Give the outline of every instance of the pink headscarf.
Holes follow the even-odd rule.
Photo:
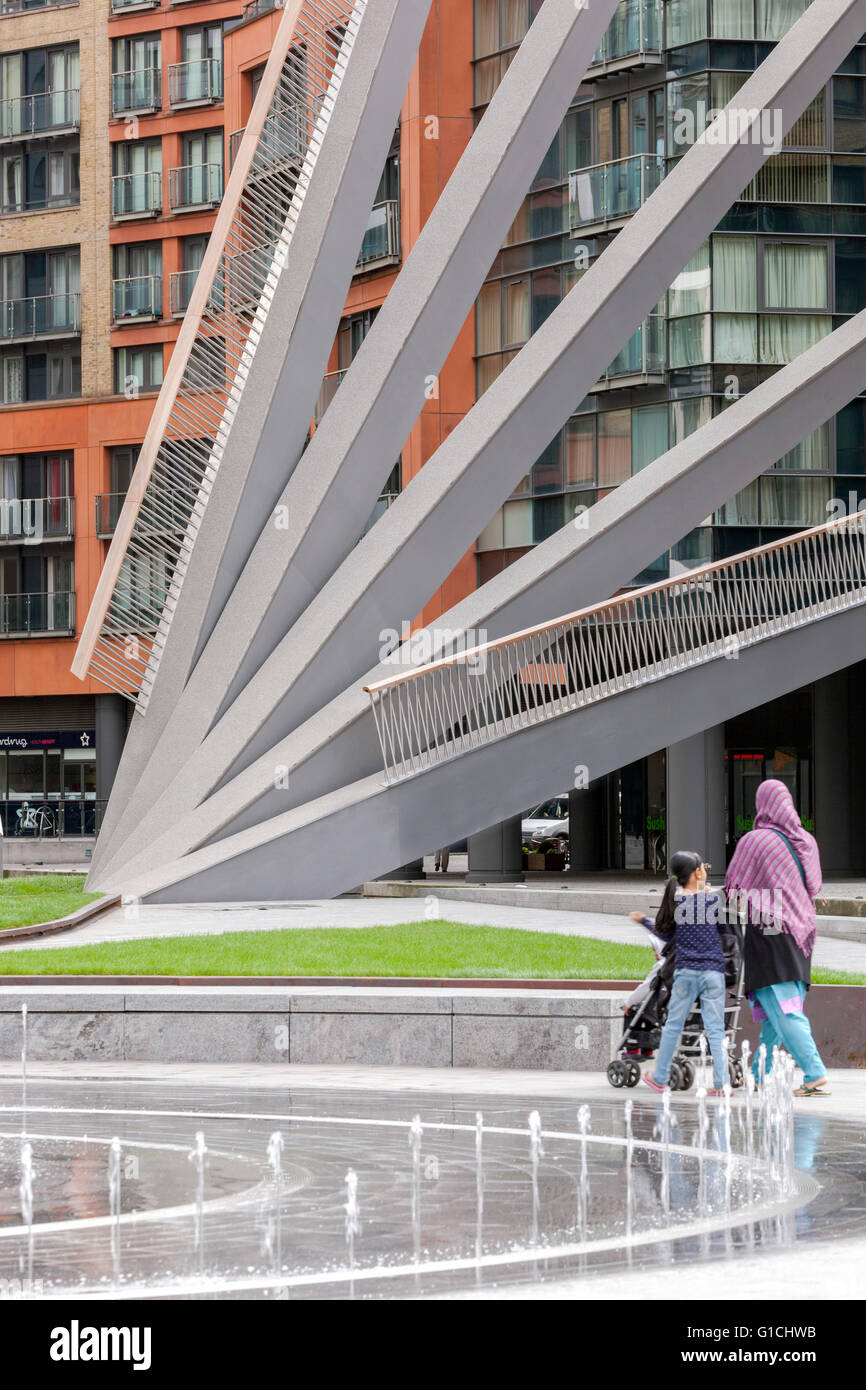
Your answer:
[[[745,893],[754,904],[760,903],[761,893],[778,894],[775,924],[792,935],[805,955],[811,955],[816,935],[816,914],[813,900],[822,888],[822,875],[818,846],[813,836],[804,829],[787,785],[771,778],[761,783],[757,791],[754,827],[739,840],[726,875],[726,888],[729,893]],[[792,854],[777,831],[781,831],[796,852],[805,876],[805,884]]]

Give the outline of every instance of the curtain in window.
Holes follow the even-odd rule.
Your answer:
[[[711,361],[711,319],[709,315],[702,315],[671,320],[669,327],[669,364],[671,368],[687,367]]]
[[[715,235],[712,240],[713,250],[713,306],[717,309],[744,312],[755,312],[757,308],[757,263],[755,238]]]
[[[529,285],[526,280],[506,286],[504,290],[505,308],[505,318],[504,335],[506,345],[520,344],[526,341],[529,336],[530,308]]]
[[[499,47],[498,34],[498,14],[499,0],[475,0],[475,43],[474,54],[476,58],[484,57],[496,51]]]
[[[632,472],[637,473],[668,451],[668,411],[665,403],[632,410]]]
[[[776,469],[813,471],[828,471],[830,467],[829,425],[825,424],[817,429],[798,445],[780,458],[775,465]]]
[[[782,526],[790,525],[799,526],[819,524],[828,520],[827,505],[830,498],[831,480],[827,477],[789,477],[765,476],[760,480],[761,490],[761,517],[763,525]]]
[[[758,362],[758,321],[756,316],[721,314],[715,314],[714,319],[714,347],[713,360],[717,362],[736,364],[752,364]]]
[[[709,244],[705,243],[675,279],[669,291],[668,313],[670,318],[675,318],[702,313],[710,309],[710,255]]]
[[[712,419],[712,401],[707,396],[671,402],[671,446],[679,443]]]
[[[777,40],[783,37],[794,23],[798,20],[811,3],[811,0],[758,0],[757,13],[758,40]]]
[[[491,283],[483,286],[476,302],[476,347],[479,354],[499,351],[501,347],[501,291],[499,283]]]
[[[799,355],[831,332],[832,325],[830,316],[799,315],[793,316],[767,314],[760,317],[760,362],[767,364],[784,364],[792,361]]]
[[[755,35],[754,14],[754,0],[712,0],[712,37],[724,39],[753,39]]]
[[[598,480],[601,487],[609,487],[624,481],[631,476],[631,422],[629,409],[601,413],[598,418]]]
[[[759,517],[758,506],[758,483],[754,482],[738,493],[721,508],[717,514],[718,523],[722,525],[757,525]]]
[[[595,418],[591,416],[571,418],[566,426],[565,437],[565,482],[567,488],[595,483]]]
[[[830,199],[830,161],[828,156],[817,155],[781,153],[770,157],[756,178],[742,196],[747,199],[773,203],[827,203]]]
[[[0,135],[9,137],[22,132],[22,103],[20,99],[22,90],[22,55],[18,53],[0,55]]]
[[[502,46],[521,42],[526,33],[528,21],[527,8],[527,0],[501,0],[502,30]]]
[[[529,546],[533,544],[532,505],[531,501],[508,502],[504,508],[504,548],[519,548]]]
[[[797,309],[815,309],[828,307],[828,256],[826,246],[812,246],[795,243],[768,244],[764,248],[765,301],[768,308]]]
[[[20,403],[23,399],[23,358],[19,356],[5,356],[3,360],[3,404],[10,404]]]
[[[5,213],[23,210],[23,161],[20,154],[5,156],[2,161],[2,209]]]
[[[706,0],[667,0],[666,13],[666,43],[669,48],[693,42],[699,39],[707,37],[707,7]]]
[[[20,534],[19,470],[19,461],[17,456],[8,456],[0,459],[0,480],[2,480],[2,506],[0,506],[0,535],[8,537]]]

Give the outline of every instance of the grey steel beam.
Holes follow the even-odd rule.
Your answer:
[[[809,9],[743,87],[728,110],[740,113],[747,136],[727,145],[716,139],[729,126],[727,113],[693,146],[606,252],[534,336],[319,593],[174,780],[168,805],[174,820],[278,742],[366,669],[379,632],[413,616],[481,531],[494,507],[504,499],[583,395],[763,163],[762,111],[773,110],[783,131],[790,128],[866,28],[865,0],[827,0]],[[156,749],[153,772],[164,785],[178,756]],[[186,691],[206,700],[210,690],[197,688],[194,671]],[[262,574],[260,588],[267,606],[268,587]],[[261,615],[262,602],[246,622]]]
[[[576,594],[582,606],[605,600],[651,561],[857,395],[866,380],[866,310],[835,331],[594,506],[581,519],[586,525],[567,525],[446,613],[428,633],[431,658],[441,655],[446,633],[482,631],[488,641],[540,623],[553,614],[574,609]],[[135,874],[149,863],[193,850],[211,838],[223,838],[369,774],[378,767],[380,755],[367,701],[359,687],[354,685],[165,832],[160,829],[170,817],[170,806],[160,803],[142,822],[144,853],[125,861],[125,872]],[[376,684],[407,663],[398,650],[394,662],[367,672],[362,684]],[[285,768],[285,774],[275,786],[274,768]]]
[[[384,482],[422,408],[429,379],[439,371],[547,150],[574,96],[576,79],[600,41],[618,0],[601,0],[582,10],[571,0],[546,0],[412,250],[359,353],[296,468],[316,396],[300,390],[291,355],[275,389],[272,383],[284,348],[275,333],[261,351],[266,368],[263,381],[256,362],[253,404],[232,436],[231,449],[199,533],[150,696],[146,720],[134,720],[115,804],[100,837],[94,863],[99,864],[119,828],[120,808],[135,787],[131,821],[160,789],[160,772],[146,763],[160,740],[160,761],[185,760],[205,735],[245,657],[260,663],[255,619],[264,595],[283,635],[357,541]],[[239,514],[236,510],[244,479],[245,449],[252,448],[261,419],[265,421]],[[318,337],[334,325],[328,314],[318,323],[317,285],[310,285],[304,312],[317,320]],[[306,356],[303,336],[295,339],[307,381],[321,360],[321,352]],[[331,274],[334,263],[325,244],[319,257],[319,273]],[[266,524],[277,504],[288,519],[288,529]],[[366,157],[367,133],[359,128],[355,158]],[[195,653],[199,661],[189,692],[183,694]],[[281,496],[271,480],[289,477]],[[332,220],[338,227],[344,210],[338,207]],[[267,486],[255,482],[264,469]],[[315,235],[308,243],[315,258]]]
[[[823,618],[743,650],[736,661],[719,660],[678,673],[488,744],[413,778],[385,788],[380,777],[369,778],[126,882],[126,891],[151,902],[199,902],[232,900],[240,890],[250,900],[290,900],[334,895],[429,850],[430,846],[468,835],[539,800],[561,781],[564,757],[587,768],[592,779],[800,687],[805,667],[813,680],[830,674],[866,656],[866,607],[861,606]],[[340,854],[321,854],[323,838],[340,845]]]
[[[229,432],[224,461],[217,474],[173,612],[144,718],[138,711],[133,718],[113,794],[94,855],[97,864],[132,796],[187,679],[214,586],[232,582],[237,572],[230,568],[237,546],[249,548],[260,533],[302,453],[369,214],[423,32],[431,0],[377,0],[365,9],[295,226],[288,263],[280,276],[251,368]]]

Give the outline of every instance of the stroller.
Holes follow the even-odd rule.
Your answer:
[[[663,952],[659,968],[651,979],[646,997],[626,1013],[623,1032],[607,1071],[608,1082],[617,1089],[636,1086],[642,1077],[640,1060],[648,1058],[658,1048],[667,1011],[675,968],[675,941],[671,941]],[[734,1055],[734,1042],[740,1029],[739,1018],[743,997],[744,965],[742,929],[733,925],[723,937],[726,966],[725,1032],[729,1042],[729,1067],[732,1088],[741,1087],[744,1081],[742,1064]],[[690,1089],[696,1079],[703,1026],[698,1001],[688,1015],[672,1064],[669,1083],[672,1091]]]

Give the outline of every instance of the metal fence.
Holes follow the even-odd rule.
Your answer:
[[[107,801],[86,796],[42,797],[35,795],[30,798],[21,797],[0,804],[0,816],[2,820],[4,837],[12,841],[13,845],[17,841],[91,837],[96,835],[100,829]],[[14,850],[10,847],[6,856],[14,859]]]
[[[759,549],[629,593],[547,624],[422,666],[367,687],[389,784],[483,745],[609,697],[717,659],[837,611],[863,603],[866,598],[866,511]]]

